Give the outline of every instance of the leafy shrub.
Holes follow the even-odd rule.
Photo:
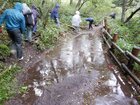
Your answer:
[[[4,68],[4,64],[0,62],[0,73]]]
[[[138,42],[139,39],[137,38],[140,38],[140,35],[136,34],[138,35],[135,35],[133,30],[131,28],[133,27],[128,27],[128,24],[126,25],[117,20],[109,20],[109,26],[110,26],[112,30],[110,31],[112,31],[111,34],[116,33],[116,31],[119,35],[119,39],[118,42],[117,42],[120,47],[125,50],[131,50],[133,46],[137,46],[138,45],[139,47],[139,40]],[[134,31],[137,32],[139,31],[137,27],[137,30]]]
[[[46,50],[44,49],[49,48],[53,46],[56,42],[58,38],[59,33],[59,29],[55,26],[51,25],[53,26],[50,26],[46,29],[45,30],[42,28],[39,30],[41,34],[41,35],[38,41],[37,42],[37,48],[41,50]]]
[[[64,5],[60,7],[60,18],[63,18],[63,14],[64,15],[68,17],[71,16],[75,14],[76,8],[74,8],[74,7],[69,5],[65,5],[64,7]]]
[[[140,27],[140,17],[132,19],[127,25],[126,23],[126,25],[132,33],[132,36],[131,34],[130,39],[134,41],[135,44],[139,46],[140,44],[140,39],[139,41],[140,37],[140,29],[139,31]]]
[[[0,44],[0,56],[2,57],[6,57],[10,55],[10,50],[6,45],[2,44]]]
[[[0,104],[1,104],[6,100],[10,98],[10,97],[16,93],[17,93],[18,88],[19,88],[17,84],[17,80],[15,78],[15,74],[21,69],[16,65],[11,65],[13,66],[5,67],[3,65],[3,69],[1,73],[0,71],[0,85],[1,83],[0,88]]]
[[[138,70],[140,73],[140,65],[136,63],[134,65],[134,70]]]
[[[123,50],[127,50],[131,51],[133,46],[133,44],[128,43],[122,38],[120,38],[117,43]]]

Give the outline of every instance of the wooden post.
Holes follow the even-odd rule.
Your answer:
[[[112,40],[115,44],[116,43],[119,37],[118,33],[115,33]]]
[[[106,31],[107,29],[107,18],[105,16],[104,21],[104,27]]]
[[[117,41],[119,36],[118,33],[115,33],[112,40],[115,44]],[[114,50],[115,48],[113,44],[111,46],[111,50],[114,54]]]
[[[109,28],[107,28],[107,32],[110,34],[111,33],[111,29]]]
[[[138,57],[138,55],[140,51],[140,47],[134,47],[132,50],[132,54],[137,57]]]
[[[138,57],[138,55],[140,51],[140,47],[135,47],[133,48],[131,53],[135,56]],[[133,70],[134,66],[134,61],[131,57],[130,60],[129,60],[127,65],[130,70]]]

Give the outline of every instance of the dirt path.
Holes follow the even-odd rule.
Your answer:
[[[118,72],[118,68],[111,62],[106,50],[104,49],[102,40],[101,35],[101,26],[93,28],[95,29],[91,31],[81,31],[80,33],[72,35],[71,34],[67,34],[65,39],[55,47],[52,51],[44,53],[32,67],[26,70],[27,71],[18,78],[20,82],[24,83],[28,88],[28,92],[22,95],[18,95],[4,104],[7,105],[138,105],[135,99],[133,98],[135,90],[131,87],[128,81]]]

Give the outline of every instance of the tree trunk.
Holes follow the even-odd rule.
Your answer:
[[[70,0],[70,5],[74,4],[73,3],[73,0]]]
[[[76,6],[76,7],[80,6],[82,0],[78,0],[78,2]]]
[[[42,0],[41,5],[44,6],[45,2],[45,0]]]
[[[131,14],[126,20],[125,23],[126,23],[137,13],[140,9],[140,7],[138,8],[133,12]]]
[[[122,12],[121,17],[121,21],[124,22],[125,18],[126,6],[127,0],[123,0],[122,7]]]

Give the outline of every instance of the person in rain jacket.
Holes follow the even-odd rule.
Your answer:
[[[115,19],[116,18],[116,14],[117,13],[113,12],[109,15],[112,19]]]
[[[22,13],[22,8],[23,8],[21,3],[17,2],[14,7],[13,9],[7,9],[2,13],[4,14],[0,15],[0,27],[4,21],[6,25],[6,29],[8,33],[8,34],[12,41],[12,44],[15,46],[17,57],[20,61],[21,60],[23,59],[22,44],[22,33],[26,32],[25,31],[25,19]]]
[[[82,21],[80,16],[80,12],[78,11],[77,10],[75,14],[72,18],[72,26],[74,26],[77,32],[79,30],[80,24]]]
[[[89,22],[89,29],[92,29],[93,28],[92,25],[94,21],[93,18],[89,17],[89,18],[84,19]]]
[[[21,4],[23,5],[23,10],[22,11],[25,18],[26,27],[25,40],[31,42],[32,40],[32,34],[34,22],[34,18],[31,10],[27,5],[26,3]]]
[[[51,14],[51,18],[54,20],[58,27],[60,27],[59,14],[59,8],[60,8],[59,4],[56,4],[54,8],[52,9]]]
[[[37,22],[39,17],[40,19],[40,14],[39,14],[35,5],[32,5],[32,10],[31,8],[34,20],[33,31],[34,35],[35,34],[37,30]]]

